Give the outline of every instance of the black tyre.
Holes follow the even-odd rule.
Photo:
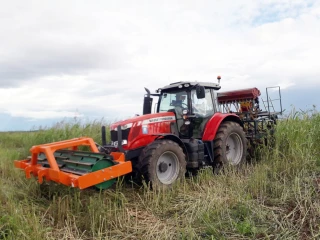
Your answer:
[[[214,167],[219,169],[223,166],[239,166],[246,161],[247,149],[247,140],[244,132],[242,127],[238,123],[234,122],[228,121],[221,123],[214,140]]]
[[[147,183],[150,182],[153,189],[157,189],[168,188],[179,179],[184,178],[186,171],[186,164],[185,155],[181,147],[177,143],[170,140],[157,140],[145,147],[140,157],[139,162],[139,171],[143,178]]]

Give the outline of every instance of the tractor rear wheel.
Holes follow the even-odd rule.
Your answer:
[[[214,170],[218,170],[224,166],[239,166],[246,161],[247,149],[247,140],[244,132],[242,127],[238,123],[234,122],[228,121],[221,123],[214,140]]]
[[[186,166],[185,155],[181,147],[177,143],[170,140],[157,140],[147,146],[146,146],[141,155],[139,161],[139,171],[143,178],[147,183],[151,182],[150,183],[153,189],[161,189],[171,187],[173,183],[180,179],[184,177],[186,172]]]

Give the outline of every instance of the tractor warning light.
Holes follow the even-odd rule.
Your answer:
[[[217,76],[218,82],[218,84],[220,84],[221,76],[219,76],[221,75]]]

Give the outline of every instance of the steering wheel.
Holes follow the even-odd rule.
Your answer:
[[[181,103],[181,105],[185,105],[186,107],[187,109],[188,107],[189,106],[185,103]]]

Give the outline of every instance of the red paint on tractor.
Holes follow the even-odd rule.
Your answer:
[[[233,91],[221,92],[217,94],[218,98],[218,102],[227,102],[238,101],[242,100],[255,99],[261,95],[260,90],[256,88],[250,88],[246,89],[236,90]]]
[[[228,118],[235,120],[237,122],[239,121],[240,123],[240,118],[235,114],[229,114],[219,113],[215,113],[209,121],[207,122],[202,139],[202,141],[210,141],[214,140],[216,133],[222,121]]]
[[[115,130],[119,124],[120,125],[123,126],[131,123],[136,126],[143,124],[143,123],[146,124],[149,122],[153,122],[151,121],[146,121],[152,119],[164,117],[175,117],[175,114],[171,112],[161,112],[163,113],[145,114],[147,115],[138,116],[128,119],[111,124],[110,128],[111,130]],[[157,121],[152,121],[155,122]],[[165,120],[164,118],[163,120]]]
[[[171,112],[165,112],[161,113],[149,114],[145,115],[136,117],[122,121],[117,122],[111,125],[111,130],[117,129],[117,126],[124,126],[126,125],[131,127],[130,133],[128,137],[128,144],[123,145],[123,148],[126,150],[136,149],[147,145],[154,141],[158,136],[158,134],[171,133],[171,123],[176,121],[175,114]],[[143,132],[143,128],[147,129],[147,133]]]

